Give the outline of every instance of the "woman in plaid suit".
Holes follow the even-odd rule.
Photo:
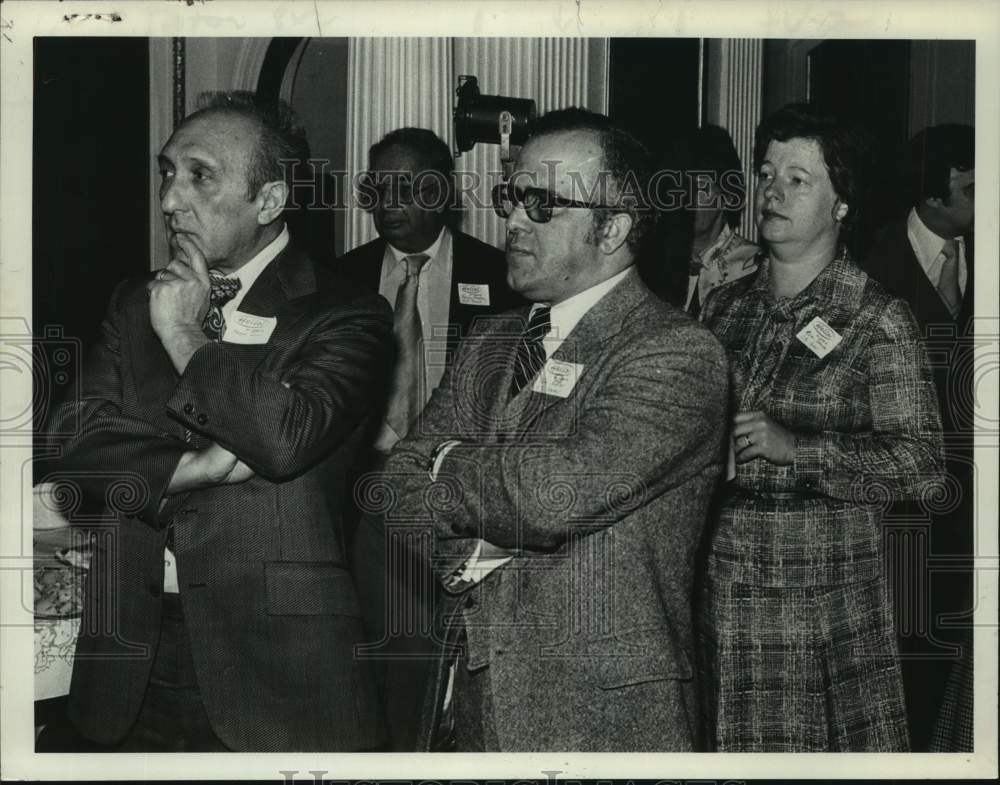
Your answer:
[[[757,273],[718,288],[705,304],[704,320],[728,350],[733,377],[732,467],[711,541],[701,616],[710,736],[720,751],[903,751],[909,748],[903,694],[890,602],[882,570],[881,515],[889,500],[934,492],[943,466],[942,437],[935,390],[914,319],[905,302],[893,297],[849,260],[840,234],[852,215],[857,189],[855,144],[842,126],[805,105],[789,105],[770,117],[759,127],[755,150],[757,226],[766,247]]]

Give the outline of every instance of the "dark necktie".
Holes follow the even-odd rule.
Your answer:
[[[701,310],[700,295],[700,278],[695,284],[694,290],[689,304],[687,310],[688,314],[693,318],[698,319]]]
[[[944,259],[937,288],[939,295],[953,317],[957,317],[962,304],[962,295],[959,284],[959,251],[957,239],[948,239],[944,244],[941,253]]]
[[[514,363],[514,372],[511,384],[511,398],[517,395],[521,389],[534,379],[544,364],[546,358],[543,340],[550,330],[550,306],[540,306],[531,314],[527,327],[522,335],[517,347]]]
[[[203,322],[203,330],[208,338],[217,341],[221,339],[225,331],[225,321],[222,311],[223,306],[233,299],[240,290],[242,285],[239,278],[226,278],[216,270],[210,270],[209,275],[211,284],[210,305]]]
[[[402,260],[406,268],[406,277],[398,288],[394,310],[394,330],[397,346],[397,354],[386,417],[388,423],[400,438],[405,437],[411,424],[422,408],[421,392],[424,366],[422,359],[421,343],[423,336],[421,317],[418,305],[419,274],[430,257],[426,254],[415,254],[406,257]]]

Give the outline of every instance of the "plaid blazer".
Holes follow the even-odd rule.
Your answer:
[[[769,586],[833,584],[868,579],[881,574],[881,513],[892,500],[936,492],[943,467],[943,441],[935,389],[916,323],[906,302],[892,296],[847,258],[841,255],[794,298],[775,301],[769,290],[769,261],[762,256],[758,273],[716,289],[705,306],[704,321],[726,348],[731,364],[734,411],[762,409],[796,436],[794,464],[780,467],[760,458],[738,465],[712,543],[710,562],[715,574],[740,582]],[[822,319],[841,339],[825,357],[819,357],[797,335],[815,319]]]

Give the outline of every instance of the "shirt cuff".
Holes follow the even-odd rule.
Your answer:
[[[431,481],[435,482],[445,457],[452,448],[461,444],[461,440],[449,440],[440,444],[432,451],[428,465],[428,473]]]

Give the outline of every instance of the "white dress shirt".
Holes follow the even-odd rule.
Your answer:
[[[947,239],[936,234],[926,226],[917,213],[916,208],[911,208],[907,221],[907,236],[917,259],[932,285],[937,289],[940,281],[941,273],[945,258],[942,252],[943,247]],[[955,237],[958,248],[958,283],[961,294],[965,294],[968,273],[965,254],[964,239],[960,237]]]
[[[402,261],[408,256],[425,254],[429,257],[420,270],[417,304],[421,319],[425,386],[422,397],[425,405],[443,377],[447,352],[447,337],[451,299],[453,263],[452,236],[447,227],[443,227],[435,241],[425,250],[407,253],[387,243],[381,270],[379,292],[394,307],[399,288],[406,278],[406,266]],[[375,445],[381,451],[388,451],[401,437],[384,420]]]

